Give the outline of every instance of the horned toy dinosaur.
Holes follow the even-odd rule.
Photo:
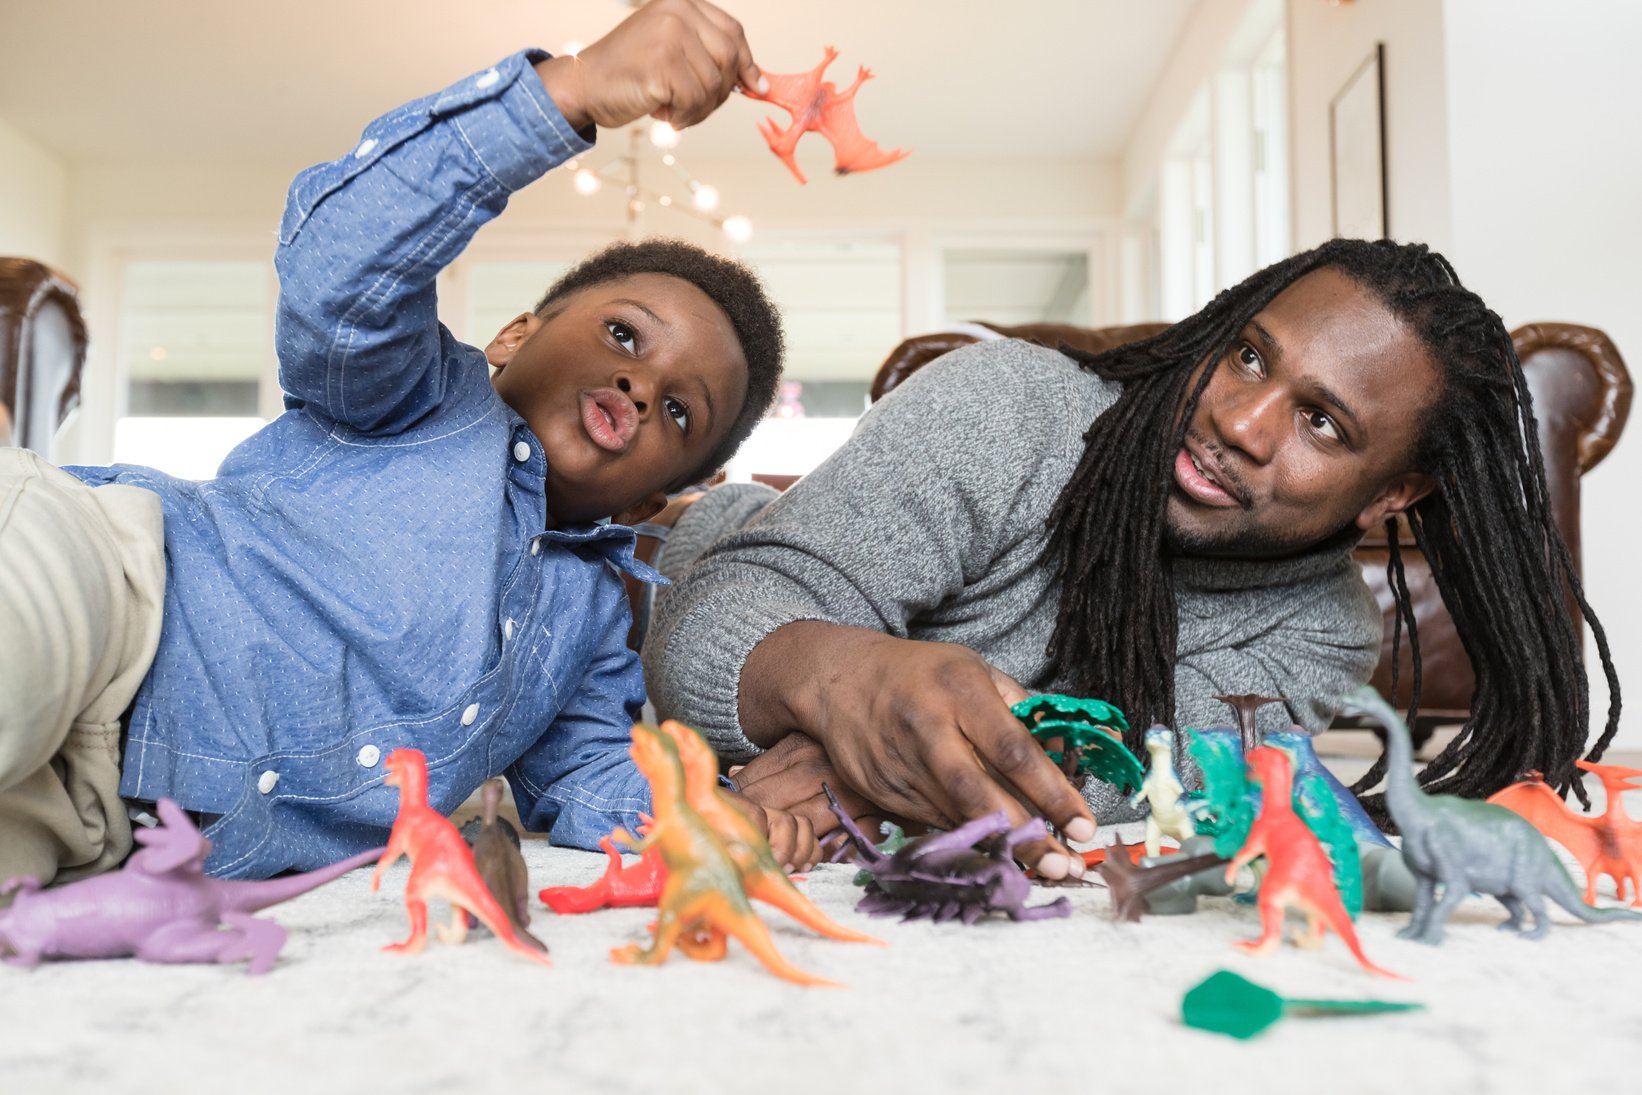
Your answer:
[[[611,838],[641,854],[653,847],[659,851],[667,873],[649,948],[635,944],[612,950],[612,959],[618,963],[653,965],[663,963],[676,945],[690,958],[712,960],[724,957],[728,936],[736,936],[773,974],[803,985],[837,985],[793,967],[777,951],[768,928],[758,919],[748,900],[737,865],[721,839],[686,800],[684,771],[672,739],[655,727],[640,722],[633,727],[630,755],[651,785],[654,815],[648,834],[641,840],[620,829]]]
[[[515,932],[546,953],[547,947],[529,933],[526,927],[529,923],[528,872],[521,850],[519,834],[511,823],[498,815],[501,796],[507,786],[504,780],[494,777],[481,786],[482,816],[462,826],[461,835],[471,849],[475,865],[481,878],[506,915]],[[478,922],[470,916],[467,924],[471,928]]]
[[[810,72],[786,75],[764,71],[769,90],[763,92],[743,87],[747,98],[769,102],[786,110],[794,120],[785,130],[771,118],[760,119],[759,129],[772,150],[802,185],[807,182],[794,157],[795,146],[806,131],[815,130],[832,144],[835,155],[835,174],[842,175],[881,168],[905,158],[911,151],[903,149],[886,151],[863,135],[855,115],[854,98],[861,85],[873,75],[866,67],[861,67],[853,84],[841,94],[832,82],[821,79],[826,69],[839,53],[829,45],[824,52],[824,60]]]
[[[1308,932],[1295,940],[1300,946],[1319,946],[1326,927],[1339,935],[1365,970],[1399,980],[1401,976],[1372,963],[1363,952],[1334,881],[1333,867],[1320,842],[1292,808],[1292,765],[1286,752],[1272,746],[1259,746],[1246,755],[1251,780],[1261,785],[1261,808],[1243,844],[1226,866],[1225,879],[1232,882],[1238,869],[1264,854],[1268,866],[1260,885],[1258,901],[1263,930],[1259,939],[1240,941],[1237,947],[1255,955],[1265,953],[1281,943],[1286,909],[1293,908],[1305,914]]]
[[[516,934],[504,909],[490,892],[475,865],[473,856],[454,825],[428,805],[426,758],[420,750],[401,748],[391,751],[384,762],[389,772],[384,783],[400,788],[399,809],[385,849],[371,878],[371,890],[378,891],[384,871],[403,854],[412,862],[404,896],[412,932],[404,942],[386,945],[383,949],[395,953],[418,953],[427,945],[427,897],[440,897],[450,902],[452,915],[448,929],[438,929],[441,941],[459,945],[467,935],[466,911],[471,913],[514,952],[548,965],[546,947],[532,936]]]
[[[232,962],[249,958],[247,973],[266,973],[273,965],[288,935],[275,921],[250,914],[294,898],[378,858],[384,849],[372,849],[316,871],[265,881],[220,880],[206,876],[202,866],[212,847],[177,803],[163,798],[157,805],[160,826],[135,830],[134,837],[140,847],[119,871],[44,890],[33,877],[13,878],[0,887],[0,895],[15,893],[11,907],[0,910],[0,954],[7,963],[31,966],[46,958],[104,958],[130,956],[153,963]]]
[[[1398,935],[1431,944],[1442,942],[1446,920],[1471,891],[1495,896],[1510,914],[1502,929],[1521,932],[1526,912],[1533,914],[1534,924],[1523,936],[1531,939],[1543,936],[1551,925],[1544,905],[1547,898],[1584,922],[1642,919],[1642,914],[1619,908],[1596,909],[1584,903],[1568,872],[1544,838],[1526,819],[1503,806],[1446,795],[1430,795],[1421,790],[1412,772],[1412,746],[1407,725],[1376,691],[1366,686],[1347,695],[1342,713],[1369,716],[1386,728],[1387,745],[1386,803],[1402,834],[1402,856],[1417,880],[1412,919]]]
[[[1486,800],[1521,814],[1545,836],[1566,848],[1580,863],[1586,875],[1585,904],[1595,903],[1598,878],[1605,874],[1614,879],[1618,900],[1625,900],[1627,879],[1630,884],[1631,906],[1642,907],[1642,822],[1628,816],[1622,798],[1642,775],[1642,770],[1575,760],[1577,767],[1597,775],[1605,789],[1606,807],[1602,816],[1592,818],[1571,810],[1538,774],[1504,789]]]

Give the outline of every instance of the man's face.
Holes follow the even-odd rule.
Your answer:
[[[663,274],[640,274],[582,289],[552,306],[545,318],[529,312],[516,318],[486,347],[487,360],[499,369],[493,384],[505,402],[521,415],[544,446],[547,461],[546,494],[548,511],[557,524],[575,524],[611,515],[626,523],[645,519],[665,502],[665,491],[686,485],[724,438],[743,407],[748,365],[728,316],[705,293],[687,281]]]
[[[1408,507],[1431,490],[1432,480],[1412,468],[1413,451],[1420,420],[1441,392],[1439,367],[1421,343],[1373,294],[1333,268],[1325,268],[1300,277],[1258,313],[1219,364],[1196,407],[1173,466],[1166,516],[1170,548],[1184,554],[1273,557],[1300,552],[1351,525],[1365,530]]]

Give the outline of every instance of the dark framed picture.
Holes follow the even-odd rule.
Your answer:
[[[1389,236],[1388,197],[1384,95],[1384,43],[1377,43],[1374,50],[1349,78],[1330,103],[1331,184],[1334,235],[1340,237],[1376,239]]]

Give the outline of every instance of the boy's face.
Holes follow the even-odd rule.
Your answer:
[[[1434,482],[1411,466],[1420,423],[1441,392],[1439,366],[1416,336],[1374,294],[1337,270],[1325,267],[1297,279],[1257,314],[1218,366],[1200,398],[1173,467],[1166,516],[1169,539],[1175,550],[1190,554],[1274,557],[1302,551],[1350,525],[1367,530],[1428,494]]]
[[[626,524],[642,520],[661,508],[667,491],[685,486],[727,434],[743,407],[748,365],[728,316],[699,288],[677,277],[646,273],[592,286],[555,303],[544,317],[529,312],[512,320],[485,349],[488,361],[499,370],[492,380],[499,395],[523,418],[544,446],[547,461],[546,494],[548,511],[556,524],[568,525],[610,516]]]

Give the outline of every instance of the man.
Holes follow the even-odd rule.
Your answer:
[[[731,757],[777,746],[740,775],[753,800],[797,810],[825,829],[817,779],[841,780],[877,808],[941,825],[997,810],[1041,813],[1073,841],[1093,835],[1092,813],[1006,710],[1026,687],[1100,696],[1125,708],[1136,734],[1153,720],[1189,726],[1224,720],[1215,693],[1258,692],[1285,697],[1289,716],[1316,733],[1327,725],[1339,695],[1369,677],[1377,658],[1380,618],[1347,553],[1365,528],[1408,515],[1478,671],[1472,722],[1426,773],[1438,789],[1484,795],[1531,767],[1566,785],[1586,734],[1586,687],[1574,630],[1561,606],[1566,582],[1599,634],[1550,516],[1527,390],[1506,329],[1438,256],[1418,245],[1338,240],[1265,269],[1159,336],[1082,361],[1014,342],[981,343],[928,366],[877,405],[840,452],[703,558],[664,600],[644,650],[657,709],[700,726]],[[1049,877],[1079,873],[1076,859],[1051,843],[1027,853]],[[1412,614],[1395,553],[1392,585],[1411,630]],[[1617,700],[1594,757],[1616,730]]]

